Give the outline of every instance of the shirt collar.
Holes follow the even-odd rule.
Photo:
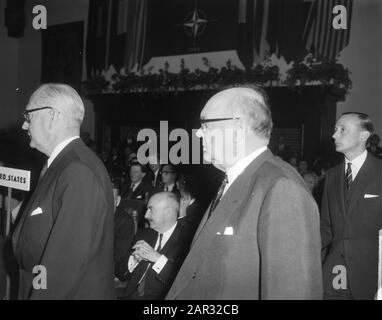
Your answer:
[[[47,161],[47,166],[49,169],[49,167],[58,155],[69,143],[78,138],[80,137],[78,136],[74,136],[69,138],[68,138],[63,141],[56,146],[53,150],[50,156]]]
[[[354,166],[359,169],[361,168],[365,161],[367,157],[367,150],[365,150],[365,151],[351,161],[349,161],[345,156],[345,168],[346,168],[348,163],[350,162],[352,164],[352,168]]]
[[[175,223],[170,229],[163,233],[161,247],[163,248],[166,243],[171,236],[177,225],[177,220]]]
[[[267,146],[264,146],[257,149],[239,161],[233,166],[227,170],[226,174],[227,174],[228,181],[228,185],[231,185],[234,181],[248,166],[248,165],[262,153],[267,150]]]
[[[175,184],[175,183],[171,184],[167,186],[169,192],[172,192],[174,188]],[[164,189],[166,186],[167,185],[164,185]]]

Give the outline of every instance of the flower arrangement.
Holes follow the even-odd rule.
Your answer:
[[[235,66],[234,67],[229,59],[225,66],[219,69],[212,66],[210,61],[206,58],[202,58],[206,70],[197,69],[192,72],[186,67],[183,58],[181,61],[180,72],[176,73],[170,72],[168,62],[165,63],[164,68],[160,69],[158,73],[152,73],[152,68],[139,74],[131,72],[126,74],[116,73],[111,77],[112,81],[107,81],[104,76],[96,76],[82,83],[86,94],[110,92],[115,93],[142,92],[162,92],[184,90],[207,89],[215,89],[234,84],[246,84],[251,83],[263,86],[271,86],[276,82],[286,85],[292,88],[301,88],[305,85],[318,83],[323,86],[329,86],[334,87],[346,93],[351,87],[351,81],[349,77],[349,71],[336,61],[317,61],[311,54],[302,61],[294,62],[291,68],[286,71],[287,76],[285,81],[280,81],[280,76],[279,67],[272,64],[269,58],[249,70],[243,70]]]
[[[287,70],[287,77],[285,81],[286,85],[292,88],[298,87],[301,88],[307,84],[318,84],[324,87],[330,87],[335,89],[339,92],[346,94],[352,88],[352,82],[349,76],[351,72],[336,60],[320,60],[315,58],[310,54],[303,60],[294,62],[289,70]]]

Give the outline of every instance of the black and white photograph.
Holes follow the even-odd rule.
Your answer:
[[[118,300],[129,305],[134,300],[135,312],[144,318],[220,315],[240,318],[247,300],[382,300],[382,18],[382,0],[0,0],[0,300]]]

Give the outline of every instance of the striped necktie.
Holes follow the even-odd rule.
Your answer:
[[[348,162],[347,167],[345,174],[345,180],[347,189],[349,190],[351,184],[353,180],[352,177],[352,173],[351,164],[352,163]]]

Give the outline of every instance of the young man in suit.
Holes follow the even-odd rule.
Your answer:
[[[168,294],[166,299],[212,299],[216,300],[237,299],[322,299],[322,283],[320,253],[319,214],[314,200],[299,174],[288,164],[278,157],[273,156],[267,147],[272,129],[272,119],[265,93],[257,87],[236,87],[219,92],[209,100],[201,113],[201,127],[196,134],[203,139],[203,158],[227,174],[218,192],[217,196],[207,210],[196,232],[190,251],[181,268]]]
[[[13,245],[20,272],[19,299],[113,299],[115,295],[113,279],[113,233],[114,203],[111,182],[104,166],[97,156],[89,149],[79,137],[81,124],[84,116],[84,105],[78,93],[72,87],[62,84],[44,84],[33,93],[24,113],[25,119],[22,128],[27,131],[30,138],[30,147],[35,148],[48,157],[46,166],[33,193],[13,234]]]
[[[186,227],[180,225],[177,221],[179,210],[179,200],[175,195],[169,192],[156,193],[150,198],[147,211],[145,216],[150,224],[150,228],[144,229],[137,235],[130,253],[116,265],[116,275],[123,281],[128,280],[124,295],[128,299],[147,299],[156,300],[164,298],[182,262],[188,251],[191,237]]]
[[[368,115],[361,113],[352,112],[341,115],[336,124],[333,136],[336,150],[344,155],[344,161],[327,172],[323,194],[321,216],[321,231],[323,254],[324,259],[323,263],[324,299],[373,299],[377,290],[378,274],[378,232],[382,227],[382,161],[366,151],[366,143],[369,137],[373,132],[373,125]]]

